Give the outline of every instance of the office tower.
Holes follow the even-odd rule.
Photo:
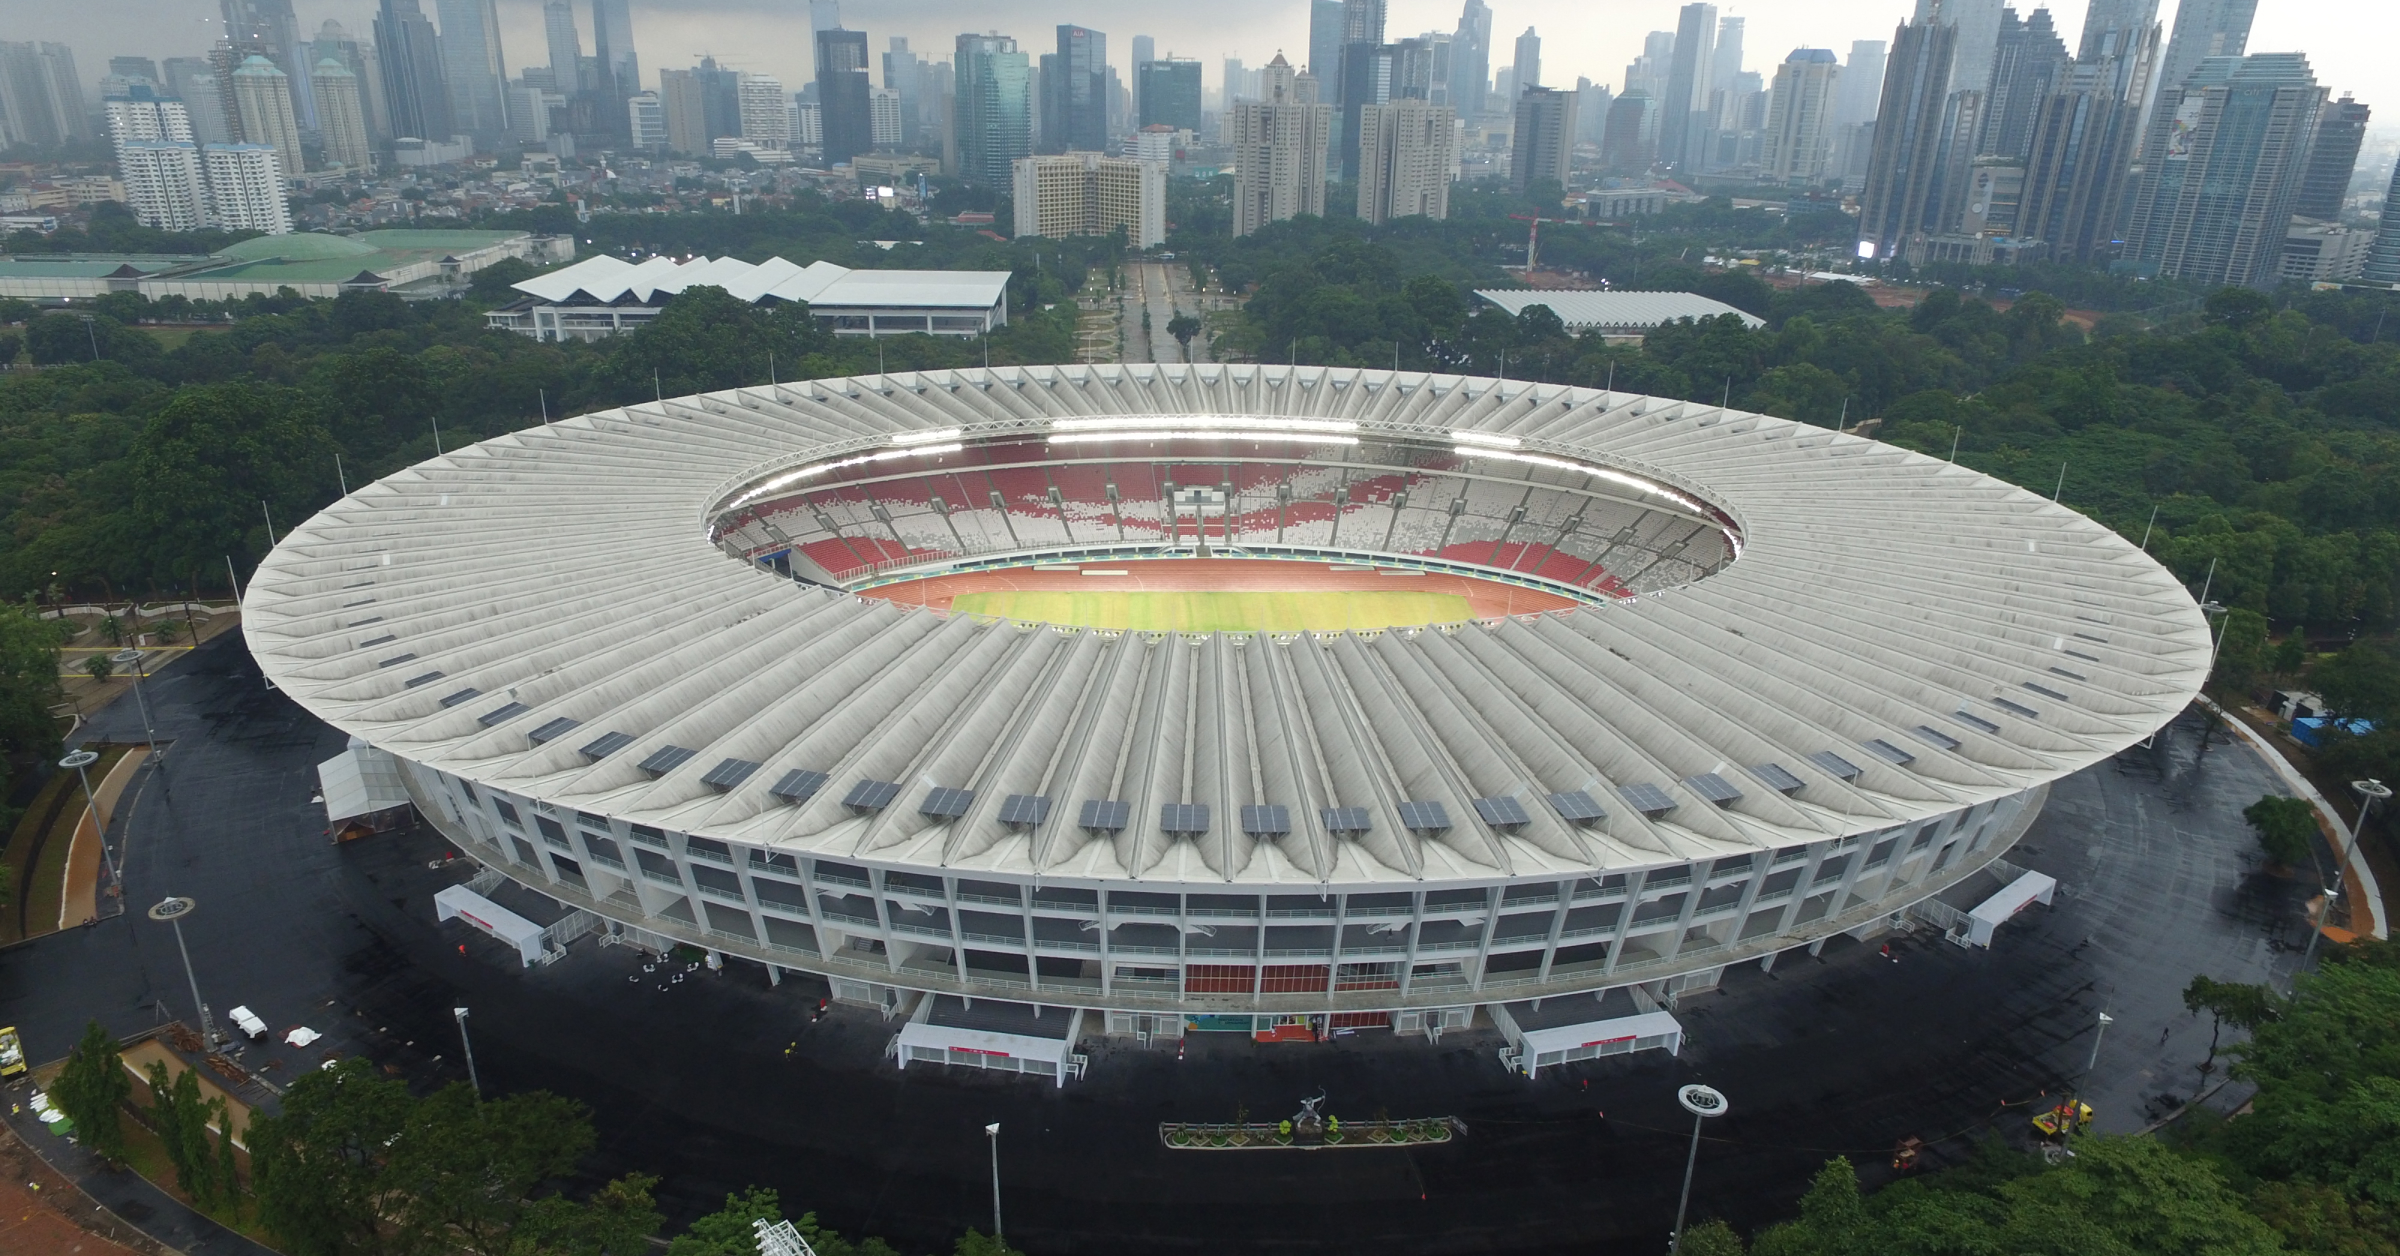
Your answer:
[[[1196,132],[1201,128],[1201,63],[1195,59],[1170,58],[1146,62],[1136,67],[1141,111],[1139,122],[1141,126],[1165,125]]]
[[[1999,37],[2005,0],[1916,0],[1913,21],[1920,24],[1945,23],[1955,27],[1957,46],[1949,76],[1953,91],[1982,92],[1990,80]]]
[[[1043,58],[1041,147],[1047,151],[1102,151],[1110,135],[1106,46],[1105,33],[1074,25],[1061,25],[1056,28],[1057,54]],[[1137,91],[1141,69],[1136,63]]]
[[[822,112],[824,162],[829,166],[848,162],[853,155],[873,149],[868,41],[865,32],[835,28],[815,31],[817,101]]]
[[[1323,80],[1330,81],[1339,73],[1344,17],[1343,0],[1311,0],[1307,71]]]
[[[133,80],[122,93],[104,100],[104,112],[130,208],[141,225],[169,231],[189,232],[202,229],[205,224],[205,188],[199,165],[199,155],[184,102]]]
[[[1711,58],[1708,80],[1712,92],[1733,88],[1737,78],[1743,73],[1745,19],[1737,16],[1720,17]]]
[[[1143,65],[1156,59],[1155,39],[1147,35],[1135,35],[1130,43],[1132,84],[1131,117],[1138,120],[1142,109],[1140,72]],[[1105,57],[1100,60],[1105,67]]]
[[[2207,284],[2262,285],[2274,283],[2324,95],[2301,53],[2206,57],[2179,87],[2162,87],[2142,149],[2143,176],[2126,234],[2126,253],[2141,269]]]
[[[497,21],[496,0],[436,0],[441,26],[439,41],[454,130],[472,136],[479,147],[497,147],[508,132],[505,92],[506,75]]]
[[[788,148],[792,139],[789,100],[780,80],[768,75],[743,72],[738,75],[736,91],[740,137],[761,147],[779,149]]]
[[[1067,154],[1023,157],[1012,163],[1013,232],[1016,236],[1060,239],[1075,235],[1103,235],[1123,227],[1128,244],[1139,249],[1164,243],[1166,171],[1164,163],[1109,157],[1090,150]]]
[[[281,169],[295,176],[303,169],[299,131],[293,112],[293,95],[288,86],[287,76],[265,56],[254,54],[246,57],[232,75],[240,129],[247,143],[268,145],[276,151]]]
[[[1509,184],[1510,191],[1523,195],[1532,185],[1545,181],[1564,186],[1573,144],[1573,96],[1552,88],[1531,87],[1522,89],[1516,100]]]
[[[587,86],[582,80],[582,51],[571,0],[545,0],[543,11],[547,51],[554,87],[562,93],[574,93]]]
[[[71,50],[59,43],[0,43],[0,145],[54,146],[90,135],[90,124],[85,114],[81,86],[74,68]]]
[[[631,110],[622,103],[642,89],[639,63],[634,46],[628,0],[591,0],[594,40],[589,72],[592,80],[590,109],[582,114],[590,118],[595,128],[610,136],[625,136],[631,120]]]
[[[2134,26],[2093,28],[2102,20],[2139,21],[2143,12],[2107,14],[2097,3],[2080,46],[2085,49],[2038,111],[2025,163],[2025,178],[2012,233],[2021,240],[2041,243],[2052,260],[2096,261],[2114,257],[2140,142],[2142,109],[2163,40],[2155,20]]]
[[[925,63],[923,58],[909,49],[906,36],[892,36],[883,58],[882,86],[896,94],[900,130],[899,138],[893,141],[894,146],[915,142],[920,130],[920,120],[924,111],[922,82]]]
[[[869,110],[871,146],[876,149],[896,149],[905,142],[905,110],[899,91],[889,88],[877,87],[870,90]]]
[[[1529,26],[1515,41],[1513,67],[1515,72],[1514,83],[1518,92],[1543,84],[1540,69],[1541,52],[1541,41],[1534,27]]]
[[[1247,85],[1248,76],[1241,58],[1229,58],[1223,60],[1221,68],[1221,88],[1219,98],[1220,109],[1229,108],[1234,103],[1250,94]]]
[[[1890,51],[1861,201],[1858,254],[1865,258],[1889,258],[1915,236],[1942,230],[1938,192],[1950,121],[1950,72],[1957,44],[1957,28],[1947,23],[1918,21],[1899,26]]]
[[[2385,197],[2377,231],[2361,276],[2366,282],[2400,287],[2400,165],[2396,165],[2392,182]]]
[[[328,19],[320,27],[308,51],[312,64],[327,59],[335,60],[349,70],[355,78],[362,108],[362,116],[370,141],[389,138],[390,133],[379,61],[373,47],[354,38],[339,21]],[[195,126],[197,131],[199,120],[195,111]]]
[[[1260,73],[1260,100],[1237,105],[1228,112],[1225,143],[1234,162],[1233,234],[1248,235],[1271,223],[1304,214],[1323,216],[1324,188],[1333,107],[1316,101],[1314,76],[1297,75],[1280,53]]]
[[[2159,0],[2090,0],[2076,55],[2077,61],[2092,62],[2110,53],[2112,36],[2118,48],[2127,42],[2129,33],[2146,29],[2155,24]]]
[[[2177,91],[2205,59],[2213,57],[2238,57],[2244,55],[2258,0],[2181,0],[2157,79],[2158,99],[2162,101]]]
[[[2339,221],[2370,114],[2370,108],[2345,92],[2340,100],[2324,107],[2310,149],[2308,161],[2294,206],[2295,215],[2326,222]]]
[[[803,99],[798,95],[794,95],[792,107],[792,134],[794,147],[815,150],[821,148],[823,136],[822,112],[818,102]]]
[[[299,37],[297,20],[289,0],[221,0],[226,39],[235,52],[235,64],[250,55],[263,55],[287,76],[286,87],[293,95],[292,106],[298,126],[314,130],[318,124],[308,77],[314,63]],[[296,172],[295,168],[286,170],[287,176]]]
[[[1360,137],[1361,162],[1357,216],[1375,225],[1399,217],[1445,218],[1452,171],[1456,163],[1456,116],[1454,110],[1416,98],[1404,98],[1362,109]]]
[[[201,158],[213,226],[226,231],[256,230],[271,235],[290,234],[292,225],[276,147],[268,144],[241,143],[205,146]]]
[[[1884,75],[1887,44],[1883,41],[1863,40],[1853,42],[1836,91],[1833,121],[1837,128],[1875,120]]]
[[[161,64],[163,94],[180,99],[186,108],[195,144],[229,142],[234,137],[221,107],[222,93],[206,58],[179,57],[165,59]]]
[[[376,49],[381,64],[390,126],[395,136],[446,141],[454,133],[439,47],[432,23],[423,15],[417,0],[382,0],[374,25]]]
[[[1831,50],[1802,48],[1793,51],[1778,68],[1771,89],[1762,147],[1760,177],[1775,183],[1810,187],[1823,183],[1831,172],[1830,161],[1833,146],[1835,102],[1840,89],[1841,69]]]
[[[627,98],[628,119],[627,132],[631,144],[636,150],[652,151],[668,147],[668,134],[665,114],[659,92],[642,91]]]
[[[326,57],[311,70],[312,94],[319,108],[319,130],[324,160],[352,170],[372,169],[373,155],[365,118],[362,91],[358,77],[340,61]]]
[[[1402,99],[1428,100],[1447,103],[1446,35],[1430,34],[1398,41],[1379,50],[1388,66],[1387,84],[1379,102]]]
[[[1645,90],[1632,89],[1616,96],[1610,105],[1600,140],[1600,158],[1604,169],[1619,173],[1646,172],[1655,162],[1656,102]]]
[[[959,176],[970,182],[1002,187],[1013,180],[1012,163],[1031,152],[1031,132],[1028,59],[1012,38],[995,34],[963,34],[957,37],[954,59],[954,124]]]
[[[705,91],[697,70],[663,70],[660,75],[661,85],[658,93],[666,145],[672,152],[695,155],[708,153],[713,136],[709,134]]]
[[[1481,0],[1466,0],[1452,41],[1450,59],[1450,103],[1461,118],[1476,118],[1486,111],[1490,76],[1490,45],[1493,14]]]
[[[521,147],[529,149],[545,145],[553,134],[554,110],[565,105],[567,98],[552,87],[547,67],[528,67],[522,77],[510,85],[507,92],[510,123],[510,138]]]
[[[1716,5],[1708,3],[1688,3],[1680,11],[1665,95],[1662,99],[1658,144],[1660,162],[1679,167],[1697,163],[1700,137],[1695,115],[1706,107],[1710,91],[1708,73],[1713,65],[1713,44],[1718,21]]]
[[[1607,114],[1613,95],[1608,87],[1595,83],[1586,76],[1578,76],[1576,90],[1575,123],[1575,138],[1577,143],[1598,144],[1604,130]]]
[[[2035,119],[2041,105],[2062,83],[2071,61],[2046,9],[2036,9],[2030,18],[2020,21],[2012,8],[2004,8],[1981,117],[1981,133],[1975,145],[1975,155],[2022,159],[2030,150]]]

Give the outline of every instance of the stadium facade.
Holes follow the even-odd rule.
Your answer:
[[[582,416],[457,450],[364,487],[291,532],[245,592],[245,634],[266,675],[305,707],[395,761],[419,810],[477,860],[613,935],[824,975],[839,996],[909,1011],[899,1061],[980,1062],[1064,1079],[1078,1034],[1238,1028],[1269,1035],[1375,1025],[1435,1035],[1488,1006],[1527,1066],[1680,1042],[1671,1004],[1736,964],[1884,929],[1993,864],[2037,814],[2048,784],[2146,739],[2192,699],[2211,660],[2206,622],[2186,591],[2146,554],[2078,513],[1965,468],[1860,437],[1696,403],[1519,381],[1304,366],[1014,367],[813,381],[666,400]],[[874,597],[876,585],[941,573],[1199,555],[1441,572],[1542,589],[1571,603],[1549,614],[1373,633],[1144,633],[944,615]]]

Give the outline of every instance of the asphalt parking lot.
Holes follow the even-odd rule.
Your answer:
[[[945,1249],[960,1228],[990,1224],[986,1121],[999,1121],[1009,1238],[1035,1253],[1154,1249],[1657,1250],[1671,1221],[1689,1125],[1671,1097],[1680,1082],[1703,1080],[1730,1096],[1733,1114],[1710,1124],[1693,1209],[1747,1227],[1780,1216],[1827,1155],[1848,1153],[1874,1181],[1899,1137],[1932,1140],[1934,1160],[1963,1155],[1986,1130],[2020,1140],[2032,1100],[2082,1074],[2099,1011],[2114,1017],[2085,1088],[2106,1131],[2141,1128],[2215,1079],[2197,1071],[2210,1034],[2178,997],[2192,974],[2282,982],[2298,962],[2311,879],[2266,876],[2238,809],[2275,786],[2266,766],[2238,744],[2200,750],[2194,727],[2064,782],[2010,859],[2060,878],[2061,899],[2004,926],[1995,949],[1971,951],[1922,936],[1785,957],[1771,975],[1746,967],[1676,1010],[1689,1035],[1681,1059],[1654,1052],[1546,1071],[1533,1083],[1501,1069],[1490,1032],[1452,1033],[1437,1046],[1370,1033],[1312,1046],[1195,1035],[1185,1055],[1094,1039],[1090,1077],[1061,1091],[1021,1078],[893,1068],[881,1054],[893,1029],[870,1010],[840,1008],[814,1019],[821,983],[795,978],[772,990],[757,967],[645,972],[636,952],[578,941],[565,961],[533,971],[463,924],[436,925],[430,896],[471,869],[427,866],[450,852],[428,831],[333,846],[325,836],[313,769],[345,740],[263,686],[234,634],[195,650],[155,678],[148,694],[170,751],[119,818],[132,913],[0,953],[0,1023],[20,1026],[36,1059],[62,1056],[88,1017],[126,1034],[192,1010],[171,934],[139,911],[169,893],[200,901],[185,929],[202,992],[219,1011],[245,1003],[280,1033],[302,1024],[327,1036],[306,1050],[251,1046],[244,1065],[280,1081],[334,1053],[366,1055],[423,1087],[465,1077],[449,1009],[466,1005],[486,1087],[547,1088],[589,1103],[602,1136],[591,1177],[637,1169],[661,1175],[661,1201],[681,1221],[756,1182],[843,1231],[881,1233],[908,1250]],[[1436,1149],[1234,1154],[1166,1151],[1159,1120],[1276,1119],[1322,1088],[1340,1116],[1459,1116],[1469,1135]],[[139,739],[130,703],[111,708],[85,735]]]

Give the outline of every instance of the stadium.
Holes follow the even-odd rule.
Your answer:
[[[894,1059],[1075,1077],[1083,1036],[1234,1031],[1274,1040],[1382,1028],[1434,1038],[1488,1015],[1520,1069],[1681,1043],[1674,1002],[1734,966],[1906,924],[1964,935],[2052,783],[2146,739],[2190,702],[2211,663],[2207,624],[2185,589],[2138,548],[2074,511],[1964,468],[1861,437],[1697,403],[1522,381],[1347,368],[1168,365],[1000,368],[810,381],[664,400],[538,426],[435,458],[356,491],[285,536],[243,594],[246,640],[269,681],[351,737],[360,777],[383,777],[486,870],[443,906],[543,959],[580,934],[806,972],[900,1020]],[[505,878],[557,909],[538,924],[488,899]]]

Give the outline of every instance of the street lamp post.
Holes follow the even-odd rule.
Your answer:
[[[2295,981],[2299,972],[2305,972],[2311,964],[2326,922],[2329,918],[2333,907],[2340,894],[2338,887],[2328,888],[2320,903],[2311,926],[2309,939],[2301,962],[2294,975]]]
[[[106,840],[106,826],[97,810],[95,797],[88,781],[87,768],[98,761],[100,755],[89,750],[77,749],[63,757],[59,766],[77,771],[87,802],[87,811],[91,814],[100,842],[105,864],[109,867],[112,883],[121,888],[121,873]]]
[[[1708,1086],[1694,1084],[1682,1087],[1677,1094],[1678,1103],[1696,1117],[1670,1249],[1670,1256],[1675,1256],[1679,1253],[1702,1125],[1706,1119],[1724,1114],[1729,1108],[1729,1103],[1721,1093]]]
[[[470,1074],[470,1085],[479,1099],[481,1094],[479,1078],[472,1054],[471,1042],[468,1035],[467,1024],[469,1009],[465,1007],[454,1007],[453,1014],[460,1032],[466,1061]]]
[[[1005,1248],[1002,1230],[1002,1216],[997,1151],[997,1137],[1001,1124],[994,1122],[985,1126],[991,1149],[990,1153],[994,1222],[993,1236],[995,1241]]]
[[[145,675],[142,666],[142,653],[139,649],[129,648],[115,652],[110,658],[118,665],[133,668],[137,704],[144,722],[146,743],[153,758],[157,755],[154,728],[147,708],[144,687]]]
[[[189,897],[171,896],[156,904],[147,913],[151,920],[169,922],[174,930],[201,1025],[204,1040],[213,1046],[222,1043],[208,1007],[201,997],[185,941],[180,928],[180,921],[196,909],[196,902]]]

